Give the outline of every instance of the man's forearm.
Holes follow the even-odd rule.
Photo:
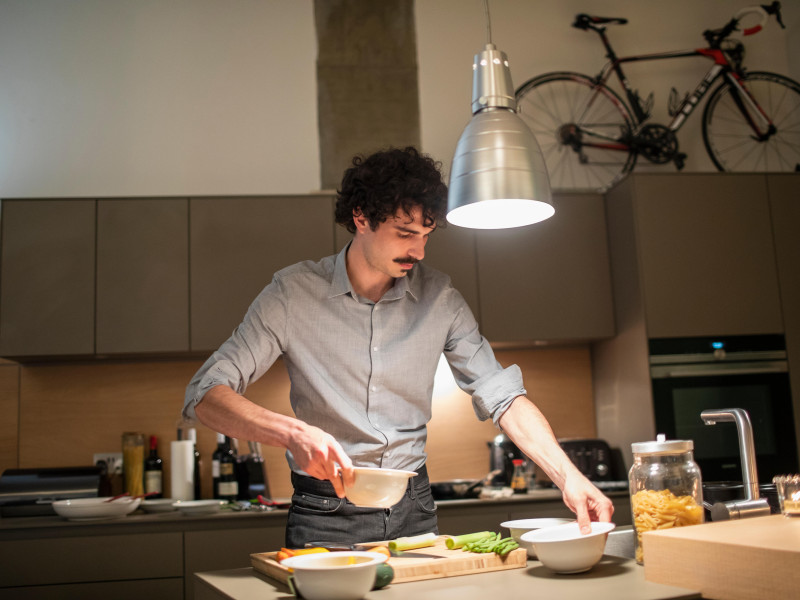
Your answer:
[[[502,429],[522,452],[531,458],[548,476],[561,489],[567,477],[568,472],[576,468],[562,450],[547,420],[538,408],[526,396],[518,396],[500,419],[499,423]]]
[[[271,446],[286,447],[292,433],[300,424],[296,419],[269,410],[256,404],[225,386],[220,385],[211,388],[197,405],[195,409],[198,420],[213,430],[235,438],[258,442]]]

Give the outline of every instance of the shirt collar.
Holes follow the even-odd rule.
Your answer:
[[[349,293],[355,299],[357,295],[353,289],[346,270],[346,255],[352,242],[351,240],[340,252],[335,259],[333,278],[331,283],[329,297],[333,297]],[[418,290],[419,284],[417,276],[418,267],[416,266],[404,277],[395,279],[393,287],[384,294],[380,301],[388,301],[400,299],[408,293],[410,297],[416,301],[419,297]]]

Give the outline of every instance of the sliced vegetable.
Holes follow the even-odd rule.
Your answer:
[[[483,540],[491,536],[496,535],[492,532],[486,531],[481,532],[466,534],[449,538],[445,541],[447,549],[456,549],[461,548],[466,544]]]
[[[330,551],[326,548],[318,547],[311,547],[313,548],[293,549],[282,548],[277,554],[276,557],[276,561],[281,562],[287,558],[295,556],[325,552]]]
[[[389,542],[388,546],[390,550],[397,551],[403,551],[426,547],[433,546],[437,537],[435,533],[422,534],[422,535],[398,538]]]
[[[368,549],[367,551],[376,553],[383,554],[388,557],[391,557],[391,553],[387,547],[382,545],[380,545]]]

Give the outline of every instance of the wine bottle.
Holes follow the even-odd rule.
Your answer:
[[[144,475],[145,493],[153,493],[149,498],[161,498],[163,495],[163,463],[158,454],[157,447],[157,437],[154,435],[150,435],[150,445],[149,456],[146,458],[144,466]]]
[[[189,428],[188,433],[189,440],[191,440],[194,445],[194,464],[193,469],[194,491],[194,499],[197,500],[201,499],[201,479],[200,475],[201,469],[201,456],[197,448],[197,436],[195,428]]]
[[[212,455],[212,497],[216,499],[220,498],[219,493],[220,471],[220,460],[224,451],[225,443],[225,435],[217,432],[217,447]]]
[[[237,461],[236,456],[233,450],[230,437],[226,436],[220,461],[219,499],[235,502],[238,495],[238,483],[236,475],[236,465]]]

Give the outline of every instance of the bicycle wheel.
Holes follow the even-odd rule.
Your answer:
[[[771,172],[800,171],[800,84],[784,76],[766,72],[752,72],[744,75],[740,81],[773,125],[775,130],[760,138],[743,115],[736,98],[737,91],[726,81],[716,88],[710,96],[703,113],[703,138],[708,154],[719,171],[756,172]]]
[[[556,72],[545,74],[530,80],[521,86],[516,93],[519,114],[533,132],[543,152],[552,188],[563,190],[588,190],[604,192],[625,176],[634,166],[638,154],[623,141],[628,138],[632,129],[633,120],[626,106],[616,93],[604,85],[597,85],[589,76],[568,72]]]

